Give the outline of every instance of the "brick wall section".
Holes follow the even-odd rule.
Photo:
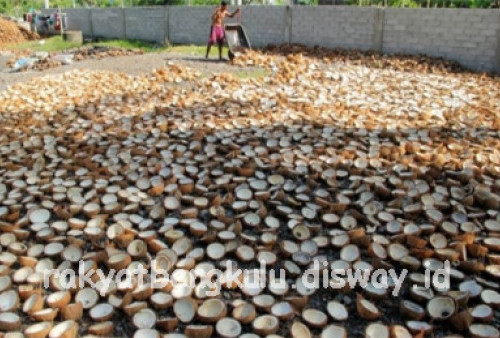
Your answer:
[[[410,10],[389,8],[385,10],[385,16],[383,42],[383,52],[388,53],[398,53],[421,54],[455,60],[468,67],[480,70],[494,70],[500,30],[500,14],[499,10],[475,9],[426,9]]]
[[[122,8],[108,8],[104,9],[91,9],[92,26],[93,38],[113,38],[120,39],[125,38],[125,10]]]
[[[125,34],[127,39],[131,39],[155,42],[166,42],[167,38],[167,15],[168,17],[167,8],[163,7],[145,7],[141,8],[125,8]]]
[[[350,6],[322,6],[318,7],[292,7],[292,14],[291,43],[301,43],[312,46],[316,45],[331,48],[338,48],[368,50],[377,49],[375,45],[375,29],[377,22],[377,13],[378,9],[374,8],[363,7],[359,8]]]

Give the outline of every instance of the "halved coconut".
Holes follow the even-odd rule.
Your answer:
[[[343,216],[340,221],[340,224],[343,229],[347,230],[351,230],[357,227],[357,221],[353,216],[347,215],[348,216]]]
[[[486,220],[484,223],[485,228],[489,231],[494,232],[500,232],[500,221],[489,219],[491,220]]]
[[[487,289],[482,291],[481,296],[482,301],[487,305],[489,305],[493,307],[494,308],[499,308],[500,306],[500,293],[494,290]]]
[[[327,315],[321,311],[311,308],[307,309],[302,312],[302,318],[311,326],[315,328],[321,328],[325,326],[327,324],[328,320]]]
[[[484,304],[480,304],[471,309],[471,314],[475,320],[477,320],[481,322],[488,322],[492,320],[494,315],[494,311],[493,310],[490,306]]]
[[[469,327],[469,332],[472,337],[477,338],[496,338],[500,337],[500,333],[498,329],[495,327],[491,325],[481,324],[474,324]]]
[[[0,312],[9,312],[14,310],[18,308],[19,306],[19,297],[17,292],[13,290],[10,290],[0,293]]]
[[[24,302],[23,307],[23,312],[29,314],[40,310],[43,309],[44,300],[41,294],[35,293],[34,293]]]
[[[239,305],[234,308],[232,314],[233,318],[237,320],[243,324],[248,324],[252,322],[255,318],[256,316],[256,312],[255,307],[251,304],[246,303]]]
[[[217,334],[224,338],[235,338],[240,336],[242,330],[241,325],[237,320],[230,318],[222,318],[217,322],[216,327]]]
[[[35,320],[40,321],[53,321],[57,315],[60,309],[56,309],[48,308],[42,310],[31,313],[30,316],[31,317]]]
[[[439,296],[430,300],[427,304],[427,313],[435,320],[445,320],[451,317],[457,310],[457,305],[455,301],[452,297],[446,296]]]
[[[69,304],[61,308],[61,313],[64,319],[67,320],[80,320],[83,314],[83,307],[81,303],[80,302],[76,302],[76,303]]]
[[[211,337],[213,332],[213,326],[211,325],[187,325],[184,331],[184,334],[188,337]]]
[[[366,328],[365,333],[365,337],[368,338],[389,338],[390,336],[389,328],[385,325],[377,323],[372,323]]]
[[[47,223],[51,216],[51,212],[45,209],[34,209],[36,210],[32,210],[28,213],[29,215],[29,219],[31,223]]]
[[[163,292],[157,292],[153,294],[152,294],[150,298],[151,303],[155,309],[165,309],[173,305],[173,298],[170,294]]]
[[[387,286],[381,286],[379,287],[370,282],[371,283],[368,283],[364,291],[368,298],[375,299],[381,299],[385,298],[387,294],[388,288]]]
[[[339,321],[343,321],[348,319],[348,312],[345,306],[342,304],[336,301],[331,301],[327,303],[327,311],[328,313],[334,320]]]
[[[499,278],[500,278],[500,264],[490,264],[485,267],[485,272],[492,276],[492,277]]]
[[[156,324],[159,329],[163,331],[170,332],[174,330],[178,325],[178,319],[175,317],[166,317],[158,319]]]
[[[133,338],[160,338],[161,336],[159,332],[157,330],[153,329],[140,329],[136,331],[135,332]],[[168,336],[167,334],[165,337]],[[181,336],[184,337],[184,335]]]
[[[88,328],[88,332],[93,335],[102,336],[110,336],[114,329],[114,325],[112,321],[107,321],[105,322],[97,323],[89,326]]]
[[[243,262],[248,262],[252,261],[255,257],[255,252],[253,248],[249,246],[245,245],[244,245],[237,247],[235,254],[238,259]]]
[[[135,326],[139,329],[149,329],[154,327],[156,322],[156,316],[155,312],[150,309],[143,309],[134,314],[132,321]]]
[[[143,309],[146,309],[148,305],[146,302],[133,302],[128,304],[127,304],[122,307],[123,311],[130,317],[131,317],[136,313]]]
[[[304,283],[304,278],[300,277],[296,279],[296,291],[302,296],[309,296],[315,293],[316,289],[313,282],[312,278],[308,278],[308,279],[307,283]]]
[[[424,308],[419,305],[419,304],[412,302],[408,300],[402,300],[400,304],[399,310],[402,315],[409,318],[413,320],[422,320],[425,316],[426,313]]]
[[[469,310],[464,310],[460,311],[457,311],[448,321],[454,329],[460,332],[462,332],[467,331],[471,324],[472,324],[474,319],[471,314]]]
[[[75,321],[69,320],[65,321],[58,324],[52,328],[49,334],[49,338],[74,338],[78,336],[78,325]]]
[[[45,338],[49,333],[53,327],[53,324],[50,322],[38,322],[40,323],[33,324],[29,326],[24,330],[24,334],[26,338]]]
[[[401,325],[392,325],[390,328],[390,336],[394,338],[412,338],[413,336],[408,330],[408,329]]]
[[[282,302],[279,302],[274,304],[271,308],[271,314],[275,316],[282,320],[287,320],[294,316],[294,310],[290,303],[285,301]]]
[[[381,313],[373,303],[365,299],[359,294],[358,293],[356,301],[356,305],[357,311],[361,318],[369,320],[373,320],[379,318],[381,315]]]
[[[426,322],[418,321],[408,321],[406,322],[406,326],[412,334],[428,334],[433,331],[433,326],[430,324]]]
[[[261,250],[257,255],[257,260],[258,262],[263,264],[266,266],[271,266],[275,264],[277,259],[276,255],[273,252],[269,251]]]
[[[421,286],[414,286],[410,288],[410,296],[417,302],[421,303],[426,302],[430,300],[434,297],[434,291],[431,289],[426,288]]]
[[[109,268],[118,271],[125,269],[131,262],[132,260],[130,256],[128,254],[124,253],[116,253],[108,258],[107,262],[106,262]]]
[[[18,329],[21,325],[21,319],[17,314],[10,312],[2,312],[4,313],[0,313],[0,331],[13,331]]]
[[[75,263],[82,259],[83,254],[82,249],[74,245],[70,245],[65,248],[62,253],[61,256],[63,259],[73,263]]]
[[[484,245],[489,249],[493,251],[500,251],[500,238],[494,237],[488,237],[483,240]]]
[[[346,329],[340,326],[336,325],[329,325],[323,329],[321,334],[321,338],[347,338],[347,333]]]
[[[9,267],[16,263],[18,259],[17,256],[9,252],[4,252],[0,253],[0,263]]]
[[[353,262],[359,259],[360,255],[360,253],[359,249],[356,245],[352,244],[346,246],[341,250],[340,254],[340,258],[345,261],[349,262]]]
[[[271,295],[265,294],[261,294],[263,295],[257,295],[252,298],[254,305],[258,308],[269,312],[272,306],[275,302],[275,298]]]
[[[465,281],[459,284],[459,290],[461,291],[468,292],[470,296],[470,298],[474,298],[479,296],[483,290],[483,288],[474,280],[468,280],[470,281]]]
[[[409,253],[408,249],[404,246],[400,244],[391,244],[388,249],[388,253],[391,258],[395,261],[399,261],[404,257],[408,256],[410,254]]]
[[[178,199],[176,197],[172,196],[167,196],[164,201],[164,205],[165,209],[170,210],[175,210],[179,209],[180,205],[180,203]]]
[[[96,305],[90,309],[89,314],[92,319],[96,321],[106,321],[112,318],[114,314],[114,308],[111,304],[107,303],[101,303],[97,305]]]
[[[177,318],[182,322],[187,323],[191,321],[194,317],[196,313],[197,308],[197,304],[191,297],[185,297],[176,301],[175,301],[173,306],[173,310]]]
[[[312,335],[308,327],[302,323],[297,321],[295,321],[292,325],[290,332],[291,337],[296,338],[310,338],[313,336]]]
[[[99,300],[99,296],[97,292],[94,289],[90,288],[84,288],[80,290],[79,290],[75,297],[75,302],[80,302],[82,305],[84,309],[89,309],[96,305],[98,300]]]
[[[198,316],[202,322],[211,323],[215,323],[227,314],[227,309],[225,303],[218,299],[210,299],[204,301],[197,311]]]
[[[252,323],[252,326],[254,330],[257,334],[263,335],[267,335],[274,334],[279,328],[279,321],[275,316],[271,315],[261,315],[263,316],[256,317]]]
[[[178,256],[182,256],[189,252],[191,249],[193,244],[191,240],[187,237],[184,236],[176,240],[173,244],[171,248]],[[177,262],[177,259],[174,261]]]
[[[241,188],[236,191],[236,198],[243,201],[247,201],[251,199],[252,199],[253,195],[252,191],[250,189],[246,188]]]
[[[145,256],[147,252],[147,246],[145,242],[141,240],[134,240],[128,245],[127,249],[127,253],[131,256],[135,258],[139,258]]]
[[[59,291],[51,294],[47,297],[46,302],[49,307],[54,308],[58,308],[60,309],[68,305],[71,300],[71,295],[69,291]]]

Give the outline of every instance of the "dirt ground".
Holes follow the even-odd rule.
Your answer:
[[[101,59],[101,60],[90,59],[73,63],[75,64],[53,68],[43,71],[30,71],[10,73],[6,65],[7,61],[12,57],[7,54],[0,55],[0,91],[15,83],[28,81],[32,78],[52,74],[59,74],[74,69],[106,70],[118,72],[124,72],[133,75],[137,75],[143,73],[148,73],[152,70],[160,67],[169,61],[175,62],[200,71],[205,74],[224,72],[237,72],[242,70],[240,67],[231,65],[227,60],[219,61],[214,55],[207,60],[201,56],[168,52],[161,53],[149,53],[141,55],[113,57]],[[250,68],[245,68],[246,72]]]

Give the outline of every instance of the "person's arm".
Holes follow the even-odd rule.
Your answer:
[[[229,13],[225,14],[229,17],[232,18],[239,12],[240,12],[240,9],[239,8],[237,9],[232,13],[231,14]]]

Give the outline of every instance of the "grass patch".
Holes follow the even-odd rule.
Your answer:
[[[156,44],[154,43],[136,40],[128,40],[121,39],[117,40],[105,40],[86,44],[86,46],[99,46],[120,48],[127,49],[140,49],[146,52],[155,52],[168,50],[168,46]]]
[[[79,46],[79,44],[68,42],[63,40],[61,36],[55,36],[47,39],[43,39],[44,43],[39,43],[43,40],[34,41],[30,41],[22,43],[16,44],[10,44],[5,46],[5,49],[23,51],[23,50],[52,52],[55,51],[62,51],[68,49],[74,48]]]
[[[52,52],[63,51],[81,46],[79,44],[65,41],[59,36],[52,37],[36,41],[32,41],[16,44],[5,45],[5,49],[12,50],[16,50],[43,51]],[[102,46],[119,48],[130,49],[140,49],[146,52],[150,52],[163,51],[168,49],[168,47],[142,41],[134,40],[106,40],[102,41],[85,43],[84,46]],[[39,42],[44,41],[43,44]]]
[[[147,53],[154,52],[169,52],[199,56],[204,56],[206,52],[206,46],[182,45],[171,46],[136,40],[116,39],[112,40],[104,40],[95,42],[85,43],[84,46],[93,47],[91,46],[110,47],[129,49],[140,49]],[[64,41],[61,36],[56,36],[36,41],[32,41],[16,44],[12,44],[4,46],[4,49],[10,50],[27,51],[36,51],[57,52],[79,47],[79,45],[71,42]],[[213,45],[209,56],[213,57],[218,55],[218,47]],[[227,58],[228,50],[228,46],[223,46],[223,56]],[[44,41],[43,44],[39,42]]]
[[[206,46],[184,45],[177,45],[175,46],[171,46],[166,50],[169,52],[184,54],[188,54],[200,56],[204,56],[206,52]],[[210,56],[217,56],[218,54],[218,46],[213,45],[211,49],[209,57]],[[224,46],[223,49],[222,53],[224,57],[227,57],[228,50],[228,46]]]

